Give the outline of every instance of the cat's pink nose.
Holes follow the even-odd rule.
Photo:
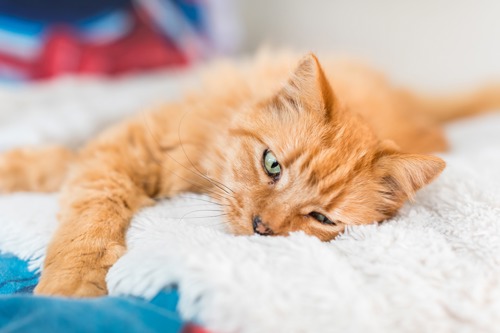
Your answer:
[[[272,235],[273,233],[272,229],[265,223],[262,220],[260,216],[255,216],[253,219],[252,224],[253,222],[253,229],[255,233],[265,236]]]

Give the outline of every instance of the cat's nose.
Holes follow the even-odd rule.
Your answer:
[[[255,216],[253,219],[253,228],[254,232],[260,235],[266,236],[268,235],[272,235],[273,233],[272,229],[265,223],[262,220],[260,216]]]

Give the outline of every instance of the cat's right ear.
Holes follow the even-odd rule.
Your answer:
[[[320,112],[328,116],[336,101],[334,94],[330,85],[316,56],[312,52],[301,59],[299,63],[282,89],[277,93],[272,102],[279,106],[291,107],[297,109],[306,109],[312,112]]]
[[[428,184],[442,172],[446,165],[444,161],[437,157],[428,155],[401,153],[393,151],[382,155],[376,162],[376,170],[382,183],[384,196],[390,201],[400,203],[413,197],[416,191]]]

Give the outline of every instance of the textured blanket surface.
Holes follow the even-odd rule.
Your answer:
[[[300,233],[286,237],[236,237],[223,232],[224,222],[215,217],[217,206],[206,202],[209,198],[189,195],[160,203],[137,214],[128,233],[128,251],[110,270],[107,280],[111,294],[153,297],[165,287],[176,284],[180,293],[179,308],[185,319],[195,319],[216,332],[497,332],[500,325],[500,116],[492,115],[453,124],[447,128],[453,149],[443,156],[449,164],[441,178],[417,194],[415,202],[405,205],[398,216],[383,224],[351,228],[332,242],[324,243]],[[92,80],[65,80],[47,85],[0,93],[0,149],[26,144],[60,142],[75,145],[110,121],[132,112],[132,108],[167,98],[178,91],[174,80],[161,76],[127,79],[116,84]],[[0,250],[30,260],[32,269],[40,268],[47,242],[56,227],[57,195],[21,194],[0,196]]]

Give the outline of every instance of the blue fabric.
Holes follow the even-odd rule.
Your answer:
[[[139,299],[129,298],[104,297],[95,299],[76,299],[40,297],[29,295],[0,296],[0,331],[25,333],[52,332],[104,332],[108,333],[119,332],[181,332],[182,322],[175,310],[169,309],[176,301],[176,293],[163,293],[149,303]]]
[[[32,293],[34,288],[38,282],[38,276],[28,270],[27,263],[12,255],[6,254],[0,254],[0,295],[20,293]]]
[[[183,326],[183,322],[176,310],[178,299],[178,294],[175,290],[162,292],[149,302],[137,298],[125,297],[106,297],[91,299],[76,299],[45,297],[38,297],[30,294],[38,281],[38,275],[28,271],[27,263],[11,255],[0,253],[0,332],[21,332],[25,333],[36,332],[110,332],[180,332]]]
[[[37,0],[0,0],[0,13],[9,16],[25,20],[47,24],[55,22],[65,22],[69,23],[77,21],[93,16],[99,15],[117,9],[131,6],[131,0]]]

